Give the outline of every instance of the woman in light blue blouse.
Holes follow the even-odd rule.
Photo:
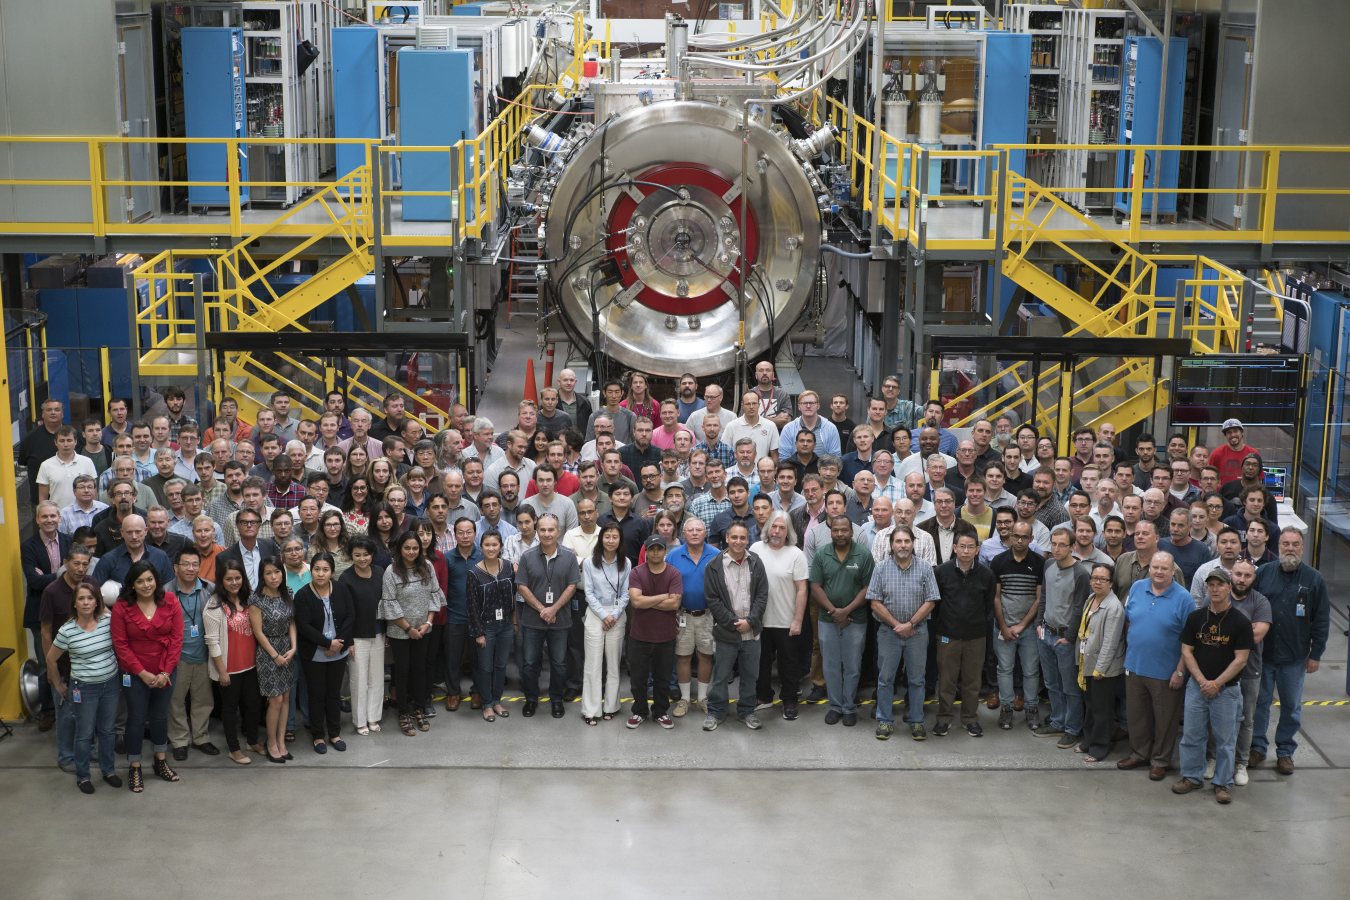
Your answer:
[[[611,522],[601,526],[593,555],[584,560],[581,567],[585,597],[588,608],[585,618],[585,656],[582,699],[582,716],[587,725],[594,726],[600,717],[609,722],[619,710],[619,665],[625,631],[625,609],[629,599],[628,583],[631,569],[624,545],[622,530],[617,523]],[[601,702],[602,671],[607,664],[608,673],[605,679],[603,709]]]

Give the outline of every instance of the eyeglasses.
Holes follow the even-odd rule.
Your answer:
[[[1111,580],[1111,578],[1106,576],[1098,576],[1094,575],[1090,577],[1090,581],[1097,582],[1104,582],[1109,583]]]

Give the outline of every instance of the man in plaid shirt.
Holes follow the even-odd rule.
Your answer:
[[[273,459],[271,467],[273,479],[265,484],[265,495],[268,505],[274,508],[295,509],[306,496],[306,490],[299,482],[292,479],[292,462],[286,454],[280,454]]]
[[[703,429],[705,440],[697,444],[694,449],[705,450],[708,454],[709,460],[716,459],[720,460],[724,467],[728,468],[735,464],[734,449],[720,439],[722,424],[719,418],[715,417],[705,418]]]
[[[722,460],[710,457],[707,464],[707,478],[709,490],[694,497],[688,508],[688,513],[710,526],[714,518],[722,512],[732,507],[725,485],[726,479],[726,469]]]

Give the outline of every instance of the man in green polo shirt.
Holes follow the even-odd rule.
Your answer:
[[[864,602],[875,564],[869,549],[854,540],[852,522],[843,514],[829,519],[831,543],[818,549],[810,564],[809,578],[811,595],[819,606],[818,633],[829,706],[824,722],[833,726],[841,720],[848,727],[857,722],[856,693],[867,629],[868,605]]]

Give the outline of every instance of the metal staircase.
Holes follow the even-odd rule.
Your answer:
[[[537,318],[539,308],[539,279],[534,264],[518,262],[513,260],[542,259],[542,247],[535,232],[526,230],[535,223],[527,222],[512,231],[509,288],[507,307],[507,329],[511,327],[512,315]]]
[[[324,394],[336,384],[336,372],[324,360],[273,352],[263,355],[250,352],[224,354],[224,365],[216,369],[205,348],[205,334],[214,331],[247,332],[308,331],[309,313],[374,271],[371,166],[362,166],[293,207],[266,228],[226,250],[166,251],[149,259],[132,273],[138,283],[146,282],[149,300],[137,313],[136,346],[140,373],[160,383],[188,383],[206,376],[213,381],[216,396],[236,398],[243,419],[251,422],[275,389],[287,388],[297,406],[317,416],[324,407]],[[360,359],[349,359],[348,385],[352,401],[381,416],[380,397],[391,391],[407,394],[410,414],[425,407],[425,418],[448,419],[448,414]],[[322,241],[335,239],[346,245],[347,253],[286,293],[279,293],[268,280]],[[312,219],[316,210],[322,210],[321,227],[305,226],[305,236],[274,259],[258,260],[248,248],[263,237],[287,235],[294,222]],[[200,274],[203,287],[198,297],[195,282]]]

